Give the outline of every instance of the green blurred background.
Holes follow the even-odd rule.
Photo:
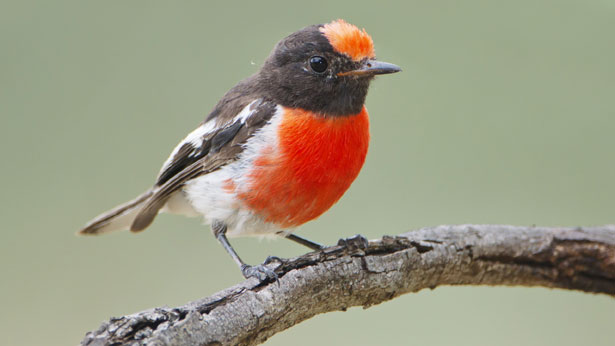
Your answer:
[[[370,239],[427,225],[469,223],[501,223],[521,225],[595,225],[615,222],[615,136],[615,1],[362,1],[334,2],[314,0],[213,4],[203,1],[168,2],[164,1],[2,1],[0,7],[1,220],[0,241],[0,343],[4,345],[72,345],[107,318],[163,305],[173,306],[205,296],[242,281],[240,273],[200,220],[163,215],[143,234],[120,233],[97,238],[81,238],[73,235],[91,217],[137,195],[153,183],[157,171],[175,144],[197,125],[231,86],[257,70],[275,43],[284,36],[307,25],[343,18],[369,31],[380,59],[401,65],[405,72],[375,80],[367,100],[373,136],[366,166],[348,193],[329,213],[299,229],[299,234],[327,244],[360,232]],[[406,345],[614,345],[615,300],[604,296],[535,288],[443,287],[405,296],[365,311],[358,309],[318,316],[272,338],[267,344]],[[306,249],[287,241],[260,241],[248,238],[234,241],[239,252],[251,263],[261,262],[267,255],[296,256]]]

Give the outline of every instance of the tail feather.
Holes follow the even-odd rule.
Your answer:
[[[80,235],[94,235],[106,233],[114,231],[125,230],[129,229],[133,221],[139,213],[145,201],[146,201],[153,195],[153,190],[150,189],[136,198],[98,216],[92,220],[82,229],[77,233]]]

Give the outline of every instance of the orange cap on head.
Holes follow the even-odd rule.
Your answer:
[[[339,19],[324,25],[320,30],[327,39],[335,51],[344,54],[357,61],[367,58],[374,58],[375,56],[372,39],[364,29],[360,30],[355,26],[346,22],[341,19]]]

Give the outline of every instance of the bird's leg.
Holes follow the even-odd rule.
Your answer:
[[[368,242],[366,238],[360,235],[355,235],[355,236],[339,240],[337,245],[346,247],[350,249],[356,249],[365,250],[368,246]],[[313,250],[317,251],[321,250],[326,247],[324,246],[312,241],[293,234],[289,234],[284,237],[305,246]]]
[[[298,243],[307,247],[313,250],[318,251],[324,249],[325,247],[317,243],[301,237],[290,233],[284,237],[288,239]]]
[[[227,226],[219,222],[213,222],[212,227],[213,233],[224,248],[230,255],[240,268],[243,275],[246,279],[253,277],[257,278],[259,281],[263,282],[269,280],[274,281],[278,278],[276,273],[265,265],[264,264],[253,266],[246,264],[239,256],[230,244],[226,236]]]

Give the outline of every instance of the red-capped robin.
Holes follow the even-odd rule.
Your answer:
[[[370,137],[368,114],[364,104],[370,82],[375,75],[399,72],[399,66],[375,60],[373,41],[366,32],[342,20],[337,20],[327,24],[309,26],[290,35],[279,42],[258,72],[240,82],[224,95],[201,125],[178,144],[162,167],[154,186],[135,199],[97,217],[78,232],[87,235],[129,229],[136,233],[148,227],[159,212],[196,216],[203,215],[216,237],[240,267],[245,278],[256,277],[260,280],[276,279],[275,273],[265,265],[250,266],[243,262],[228,242],[227,237],[272,234],[288,238],[314,249],[322,249],[320,245],[292,234],[294,228],[321,215],[339,200],[357,176],[365,160]]]

